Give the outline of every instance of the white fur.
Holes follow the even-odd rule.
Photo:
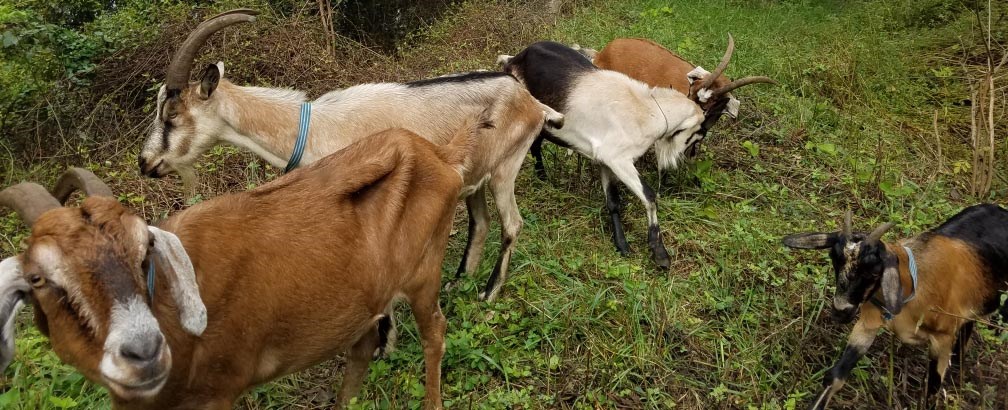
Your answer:
[[[171,267],[170,272],[163,272],[162,277],[168,279],[173,296],[179,308],[181,324],[188,332],[194,335],[201,335],[207,324],[207,311],[200,297],[193,266],[178,237],[171,233],[155,227],[147,227],[154,238],[154,253]]]
[[[99,365],[99,370],[105,379],[113,383],[110,387],[121,395],[147,397],[157,394],[166,381],[166,377],[158,383],[140,390],[132,390],[126,391],[120,387],[130,386],[138,382],[145,382],[146,380],[135,380],[135,364],[122,357],[120,353],[124,344],[150,338],[158,338],[162,342],[160,355],[170,355],[157,321],[147,305],[140,297],[135,296],[125,303],[118,303],[112,306],[110,318],[110,329],[103,346],[103,355]]]
[[[12,360],[15,352],[15,320],[18,312],[23,305],[22,299],[16,296],[18,292],[25,294],[30,291],[30,285],[23,279],[19,255],[4,259],[0,264],[0,318],[7,318],[0,325],[0,356],[0,373],[4,370]]]

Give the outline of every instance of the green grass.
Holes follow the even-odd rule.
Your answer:
[[[601,210],[603,201],[593,168],[560,149],[548,148],[550,182],[538,181],[527,163],[516,186],[525,223],[507,284],[498,303],[477,303],[475,295],[493,268],[499,230],[494,226],[480,273],[441,297],[449,324],[442,386],[447,408],[803,408],[840,352],[850,327],[833,324],[826,311],[833,280],[825,254],[789,252],[780,245],[781,236],[802,230],[835,229],[845,209],[854,209],[857,229],[866,230],[885,220],[898,223],[889,238],[921,232],[978,200],[1003,200],[1008,194],[1002,166],[990,198],[968,198],[968,151],[959,130],[969,112],[953,104],[966,94],[961,79],[941,75],[943,55],[970,29],[969,16],[950,2],[730,1],[705,2],[632,0],[581,4],[542,37],[599,48],[614,37],[649,37],[711,70],[723,52],[729,31],[737,41],[729,76],[768,75],[780,81],[780,86],[750,86],[736,93],[743,103],[739,120],[721,119],[695,164],[660,178],[650,157],[638,163],[647,182],[658,189],[661,226],[674,261],[670,272],[656,272],[646,248],[646,219],[639,203],[628,201],[624,219],[634,255],[623,259],[614,251]],[[6,376],[0,407],[25,408],[104,408],[103,394],[56,359],[25,317],[19,326],[18,355]],[[834,401],[834,408],[919,408],[926,371],[926,348],[901,345],[887,334],[880,337]],[[422,353],[409,310],[401,308],[399,348],[389,359],[373,363],[357,408],[416,408],[422,397]],[[1005,343],[982,325],[980,335],[971,346],[960,382],[947,386],[949,408],[990,408],[1008,399]],[[251,409],[314,408],[313,398],[339,384],[339,362],[335,361],[252,390],[238,406]],[[454,62],[447,37],[453,27],[434,27],[423,52],[435,54],[444,68],[469,68],[478,61]],[[465,240],[464,216],[460,211],[445,266],[446,279],[453,273]],[[5,252],[12,251],[24,232],[12,216],[0,221]],[[940,109],[944,168],[937,169],[930,115]],[[490,69],[494,53],[517,53],[524,44],[505,44],[502,50],[483,49]],[[166,204],[144,204],[163,211]]]

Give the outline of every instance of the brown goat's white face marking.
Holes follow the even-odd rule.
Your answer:
[[[29,249],[31,259],[43,269],[44,280],[52,283],[48,285],[60,288],[66,292],[69,303],[75,308],[88,327],[100,333],[104,331],[106,325],[96,314],[96,310],[82,294],[80,285],[64,261],[64,256],[58,245],[44,239]]]
[[[113,304],[110,319],[110,331],[104,343],[104,351],[99,368],[106,385],[120,398],[126,399],[150,397],[157,394],[166,382],[171,368],[171,352],[159,327],[158,322],[140,296],[135,296],[126,302]]]

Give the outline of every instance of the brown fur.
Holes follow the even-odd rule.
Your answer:
[[[982,318],[985,314],[984,305],[994,288],[979,257],[970,246],[957,239],[935,235],[924,241],[911,240],[907,243],[914,251],[919,271],[916,295],[885,327],[894,332],[904,343],[919,344],[935,338],[939,339],[950,338],[954,343],[956,333],[966,321]],[[900,271],[904,299],[911,294],[912,281],[908,268],[908,257],[902,246],[897,244],[886,244],[887,251],[896,254],[900,261]],[[881,313],[878,307],[870,303],[864,303],[861,308],[861,318],[880,317]],[[950,344],[941,348],[952,350]]]
[[[175,214],[160,226],[180,238],[195,268],[200,294],[209,314],[207,328],[200,337],[184,332],[167,283],[158,280],[153,311],[170,348],[173,363],[167,384],[153,399],[128,401],[112,395],[115,409],[228,409],[245,390],[282,375],[301,370],[349,350],[347,371],[340,397],[343,403],[356,394],[378,342],[375,322],[398,297],[404,297],[411,306],[424,342],[427,408],[440,408],[440,370],[445,322],[438,305],[442,261],[461,182],[458,150],[471,149],[471,128],[452,139],[450,146],[438,147],[408,131],[395,129],[375,134],[325,158],[252,191],[223,196]],[[95,305],[99,324],[107,320],[108,293],[91,287],[98,283],[87,276],[104,274],[85,267],[112,254],[131,273],[133,292],[143,292],[141,265],[146,244],[131,242],[127,220],[140,220],[111,198],[89,197],[79,209],[62,208],[48,212],[36,222],[27,255],[43,240],[58,243],[81,286],[82,297]],[[98,366],[104,334],[84,335],[79,321],[60,304],[60,296],[42,290],[34,295],[48,322],[53,347],[62,360],[78,368],[88,378],[101,384]],[[26,274],[37,270],[27,257]]]
[[[652,40],[640,38],[619,38],[611,41],[597,54],[593,62],[600,68],[621,72],[632,78],[646,83],[653,87],[667,87],[672,88],[696,100],[696,89],[692,89],[686,75],[697,66]],[[716,89],[726,85],[731,81],[725,74],[715,80],[711,88]],[[706,111],[714,101],[709,101],[701,107]],[[698,87],[702,80],[698,80],[693,83]]]

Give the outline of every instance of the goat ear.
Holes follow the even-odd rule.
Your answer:
[[[882,287],[883,299],[886,309],[890,314],[895,315],[899,314],[902,308],[904,300],[903,301],[902,283],[898,267],[898,263],[888,264],[883,272],[882,281]]]
[[[219,66],[210,63],[204,71],[201,81],[199,92],[200,97],[205,100],[209,98],[216,88],[223,73],[222,68],[222,64]]]
[[[194,268],[178,237],[171,233],[155,227],[148,226],[149,231],[153,238],[153,250],[155,260],[149,260],[148,263],[163,262],[157,265],[162,271],[161,277],[165,279],[170,287],[172,295],[179,311],[181,324],[189,333],[198,336],[205,330],[207,323],[207,312],[199,294]]]
[[[733,119],[737,118],[738,112],[740,105],[740,101],[733,97],[729,97],[726,108],[725,112]]]
[[[18,312],[23,305],[24,298],[30,291],[30,285],[22,278],[20,261],[18,255],[4,259],[0,264],[0,374],[4,371],[13,359],[15,346],[15,320]]]
[[[839,235],[836,233],[825,233],[814,232],[810,233],[793,234],[783,238],[783,244],[791,248],[800,249],[826,249],[831,247],[837,242]]]
[[[694,69],[687,73],[687,79],[691,85],[696,81],[710,74],[711,73],[699,66],[694,68]]]

